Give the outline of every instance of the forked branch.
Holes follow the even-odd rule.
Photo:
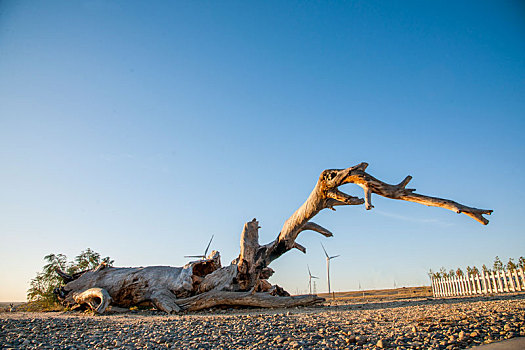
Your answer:
[[[309,221],[320,211],[327,208],[335,210],[334,206],[365,204],[365,208],[369,210],[373,208],[371,197],[373,193],[388,198],[414,202],[430,206],[440,207],[464,214],[485,225],[489,222],[483,215],[490,215],[492,210],[479,209],[463,205],[451,200],[428,196],[416,193],[414,189],[406,188],[412,177],[408,176],[398,184],[392,185],[377,179],[365,171],[369,164],[363,162],[355,166],[344,169],[329,169],[322,172],[316,185],[307,199],[284,224],[276,240],[264,247],[267,251],[267,264],[274,260],[287,251],[297,246],[296,239],[299,233],[305,230],[313,230],[325,234],[330,232],[325,229],[316,229],[316,225]],[[364,199],[351,196],[339,190],[339,186],[352,183],[364,188]]]
[[[490,215],[493,210],[480,209],[466,206],[458,203],[452,200],[429,196],[415,193],[415,189],[407,189],[406,187],[412,178],[411,176],[407,176],[403,181],[396,185],[389,184],[377,179],[364,171],[369,164],[361,163],[359,166],[338,171],[344,175],[340,177],[340,182],[337,186],[348,183],[353,183],[358,185],[364,189],[366,200],[367,209],[372,209],[371,200],[371,192],[388,198],[413,202],[430,206],[439,207],[451,210],[457,213],[463,213],[468,216],[485,225],[489,222],[483,215]]]

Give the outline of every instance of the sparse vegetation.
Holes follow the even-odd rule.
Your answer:
[[[497,256],[496,255],[493,265],[493,270],[496,271],[502,271],[504,270],[504,266],[499,257]]]
[[[485,264],[482,265],[482,269],[485,273],[489,273],[493,271],[512,271],[518,268],[525,268],[525,257],[521,256],[518,260],[518,264],[514,263],[514,258],[509,258],[508,262],[504,265],[499,256],[496,256],[493,263],[492,269],[488,268]],[[465,275],[461,267],[454,271],[452,268],[448,273],[445,267],[441,267],[439,271],[435,273],[431,268],[428,273],[430,278],[455,277],[461,277]],[[466,269],[467,275],[473,276],[474,275],[479,275],[480,273],[477,267],[473,267],[467,266]]]
[[[75,257],[73,261],[69,262],[64,254],[49,254],[43,258],[47,263],[43,268],[31,281],[27,294],[28,304],[23,307],[26,311],[53,311],[63,309],[53,291],[57,287],[63,284],[63,282],[56,272],[57,268],[69,274],[73,274],[94,268],[103,262],[110,266],[114,263],[110,257],[101,258],[99,253],[88,248]]]

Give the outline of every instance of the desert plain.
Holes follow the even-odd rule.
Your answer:
[[[525,293],[439,299],[432,298],[428,287],[390,289],[389,290],[341,293],[335,294],[335,300],[324,295],[327,301],[317,306],[286,309],[248,309],[216,308],[204,311],[175,314],[167,314],[154,310],[121,310],[100,315],[67,311],[57,312],[29,312],[17,310],[10,312],[4,307],[0,315],[0,346],[5,349],[232,349],[465,349],[513,338],[525,336]]]

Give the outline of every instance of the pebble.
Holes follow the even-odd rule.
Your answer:
[[[113,315],[92,316],[67,312],[57,313],[0,312],[0,343],[4,349],[82,349],[86,348],[101,349],[117,348],[122,349],[221,349],[364,349],[384,348],[405,349],[466,349],[478,345],[525,335],[525,293],[497,298],[483,297],[427,300],[419,299],[398,301],[336,304],[287,310],[238,309],[230,310],[215,309],[198,312],[169,315],[154,311],[142,311]]]
[[[377,347],[380,348],[385,348],[386,346],[386,341],[382,339],[379,339],[376,344]]]

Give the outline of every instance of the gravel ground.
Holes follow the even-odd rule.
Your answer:
[[[28,313],[22,312],[0,313],[0,344],[3,349],[17,348],[38,349],[106,349],[110,348],[129,349],[143,348],[148,349],[257,349],[280,348],[328,349],[335,348],[365,349],[386,348],[409,349],[462,349],[481,344],[525,335],[525,294],[494,297],[433,300],[426,299],[322,306],[306,308],[261,310],[215,310],[177,315],[168,315],[153,311],[142,311],[131,313],[96,316],[68,313]]]

